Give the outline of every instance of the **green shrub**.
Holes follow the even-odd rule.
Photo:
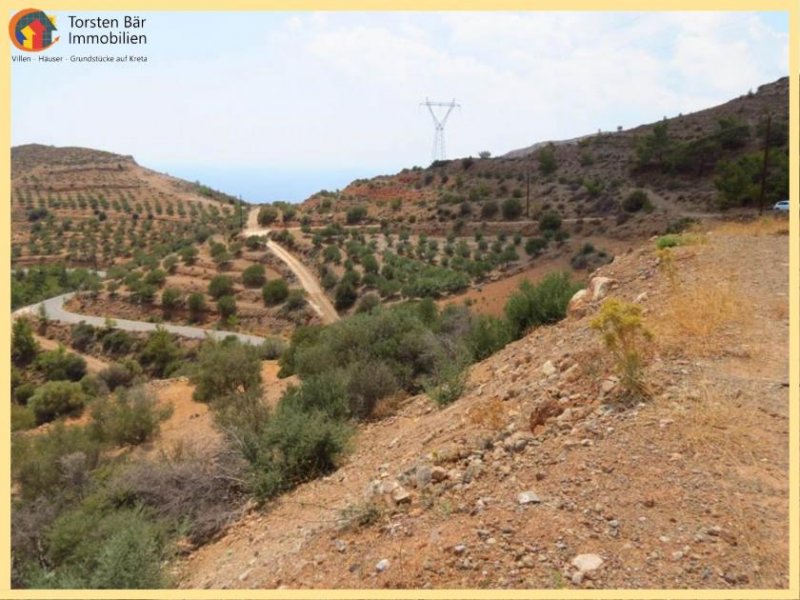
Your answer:
[[[61,423],[56,423],[51,429],[36,436],[12,438],[12,459],[11,464],[13,480],[18,484],[21,497],[26,500],[33,500],[40,497],[51,498],[68,496],[81,490],[72,487],[79,487],[84,480],[80,479],[66,480],[62,458],[71,455],[82,458],[83,467],[88,471],[96,467],[100,456],[100,444],[89,435],[86,428],[79,426],[66,427]],[[78,388],[79,384],[65,384]]]
[[[303,290],[298,289],[294,289],[289,291],[286,301],[286,309],[290,311],[296,311],[301,309],[305,307],[307,303],[305,298],[305,294]]]
[[[32,409],[29,407],[16,404],[11,404],[11,431],[13,432],[31,429],[36,426],[36,417]]]
[[[237,311],[236,300],[232,295],[226,295],[218,298],[217,305],[218,311],[222,319],[226,320],[235,315]]]
[[[203,344],[192,372],[190,378],[195,387],[193,397],[196,401],[213,402],[235,393],[245,392],[252,389],[260,389],[261,381],[259,356],[256,349],[234,341],[219,342],[207,339]]]
[[[639,189],[632,192],[625,198],[622,204],[622,207],[626,212],[633,213],[637,212],[643,209],[649,212],[653,208],[648,195],[644,190]]]
[[[15,403],[19,405],[26,405],[35,392],[38,386],[30,381],[26,383],[23,383],[13,388],[12,394]]]
[[[338,310],[345,310],[351,307],[355,302],[357,298],[357,292],[353,284],[348,281],[342,281],[336,286],[335,293],[335,308]]]
[[[346,216],[346,220],[348,224],[356,224],[362,221],[367,215],[367,208],[364,206],[355,206],[347,210]]]
[[[80,384],[67,381],[49,381],[38,388],[30,399],[28,403],[34,414],[38,424],[48,422],[65,415],[79,415],[84,406],[87,398]]]
[[[574,294],[581,286],[570,281],[568,273],[551,273],[535,285],[526,280],[521,283],[518,291],[513,294],[506,303],[505,312],[513,337],[518,340],[531,328],[556,322],[564,318],[569,301]]]
[[[282,339],[275,337],[269,337],[257,347],[258,355],[261,360],[276,360],[282,355],[286,348],[286,344]]]
[[[543,232],[555,232],[561,228],[562,221],[560,215],[554,211],[546,211],[539,217],[539,230]]]
[[[355,313],[366,313],[370,312],[381,304],[380,296],[374,293],[368,293],[361,298],[356,308]]]
[[[504,201],[502,205],[502,213],[505,220],[515,220],[521,216],[523,209],[521,202],[515,198],[512,197]]]
[[[159,269],[154,269],[149,271],[145,277],[144,282],[149,285],[152,285],[158,287],[162,286],[166,280],[166,274],[163,270]]]
[[[507,321],[488,315],[478,315],[473,320],[467,338],[467,345],[474,361],[480,361],[495,353],[511,341],[511,332]]]
[[[300,386],[293,386],[289,388],[282,398],[282,403],[290,405],[298,410],[307,412],[314,411],[320,411],[335,419],[342,420],[348,418],[350,413],[347,398],[347,378],[340,370],[330,370],[304,378]]]
[[[80,356],[76,354],[67,352],[63,346],[60,346],[55,350],[43,352],[36,358],[36,367],[44,373],[45,378],[51,381],[65,380],[78,381],[86,374],[86,361]]]
[[[95,338],[95,329],[93,326],[82,321],[71,328],[70,335],[70,344],[77,350],[83,352],[91,345]]]
[[[132,383],[136,375],[134,372],[124,365],[119,363],[111,363],[97,374],[103,380],[110,391],[113,391],[121,386],[126,387]]]
[[[259,210],[257,217],[258,224],[262,226],[266,226],[271,224],[276,221],[279,215],[278,210],[271,206],[262,206]]]
[[[351,430],[348,426],[318,411],[305,412],[282,402],[274,417],[270,419],[259,441],[258,451],[253,464],[252,486],[257,498],[266,499],[305,481],[330,473],[336,468],[338,459],[345,450]]]
[[[34,336],[31,324],[25,319],[18,319],[13,321],[11,356],[13,364],[21,367],[26,366],[35,360],[40,350],[40,347]]]
[[[149,334],[147,341],[140,355],[140,361],[155,377],[162,378],[168,376],[178,368],[182,354],[180,348],[174,340],[171,334],[159,326],[155,331]]]
[[[485,202],[481,205],[481,217],[484,219],[492,219],[497,215],[499,211],[499,207],[497,202],[493,200]]]
[[[260,264],[254,264],[245,269],[242,274],[242,280],[245,286],[250,287],[262,287],[266,281],[265,267]]]
[[[161,301],[162,308],[168,313],[180,306],[182,299],[182,293],[180,289],[172,287],[168,287],[162,292]]]
[[[676,234],[668,234],[657,238],[656,245],[659,250],[662,250],[666,248],[670,248],[678,246],[682,244],[682,240],[680,235]]]
[[[547,240],[539,237],[529,238],[525,245],[525,249],[526,253],[530,256],[538,256],[547,246]]]
[[[133,349],[135,345],[135,340],[130,334],[122,330],[109,330],[104,333],[102,337],[102,346],[104,351],[110,354],[118,356],[129,354]]]
[[[391,369],[383,362],[372,360],[353,363],[348,370],[347,393],[349,414],[358,419],[367,419],[371,416],[378,401],[395,393],[398,389],[398,383]]]
[[[223,275],[214,276],[209,284],[208,292],[211,297],[217,300],[223,296],[232,295],[234,291],[233,282],[230,277]]]
[[[191,322],[197,322],[202,320],[206,309],[206,304],[204,296],[200,293],[196,292],[189,295],[187,302]]]
[[[555,156],[555,149],[553,145],[549,145],[538,151],[537,158],[539,165],[539,169],[542,174],[546,176],[556,172],[558,165]]]
[[[279,278],[270,281],[265,284],[262,289],[262,295],[265,305],[276,305],[285,301],[289,294],[289,288],[287,283],[283,278]]]
[[[94,402],[91,411],[93,421],[90,426],[92,434],[102,442],[110,442],[116,445],[137,445],[149,440],[157,433],[160,422],[169,416],[171,408],[157,407],[155,396],[143,387],[135,387]]]

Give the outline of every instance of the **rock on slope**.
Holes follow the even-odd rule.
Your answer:
[[[616,281],[608,295],[639,302],[655,338],[647,373],[653,399],[630,407],[620,405],[612,368],[589,322],[592,312],[534,332],[472,368],[467,392],[455,404],[438,411],[424,395],[411,399],[395,416],[363,427],[345,464],[329,477],[302,486],[237,522],[223,537],[173,565],[181,587],[216,588],[455,588],[771,588],[788,586],[788,245],[784,224],[760,226],[724,226],[674,251],[674,281],[659,264],[653,244],[618,258],[600,274]],[[531,415],[552,413],[531,431]],[[539,411],[548,403],[558,410]]]

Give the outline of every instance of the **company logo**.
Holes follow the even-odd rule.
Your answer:
[[[45,50],[60,39],[52,34],[56,30],[55,17],[46,15],[43,11],[36,9],[25,9],[12,16],[9,26],[9,34],[15,47],[23,51],[36,52]]]

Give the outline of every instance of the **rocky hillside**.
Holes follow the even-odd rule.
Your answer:
[[[175,562],[172,570],[183,588],[786,588],[788,584],[788,223],[780,219],[744,224],[726,224],[660,243],[671,250],[659,252],[653,239],[593,273],[592,293],[573,305],[570,318],[556,325],[540,328],[471,369],[465,394],[441,411],[424,395],[413,397],[392,416],[361,427],[351,454],[332,475],[304,485],[240,519],[223,537]],[[637,304],[652,339],[637,346],[644,365],[640,400],[627,401],[618,369],[591,323],[607,297]]]
[[[302,203],[300,211],[315,222],[385,222],[413,225],[413,230],[431,233],[446,232],[455,225],[460,230],[504,224],[507,230],[516,231],[551,209],[565,219],[610,218],[606,227],[620,237],[635,237],[663,225],[664,217],[676,218],[688,213],[704,213],[714,209],[719,193],[714,183],[720,165],[763,148],[767,114],[772,114],[771,141],[785,156],[788,133],[788,78],[783,78],[722,105],[623,131],[593,134],[563,142],[542,143],[495,158],[465,158],[435,162],[426,168],[405,169],[398,174],[354,181],[338,193],[323,190]],[[643,189],[649,197],[642,212],[625,203],[632,191]],[[352,209],[367,211],[365,215],[355,214]]]
[[[64,260],[72,264],[107,265],[115,260],[130,257],[136,249],[148,251],[159,244],[185,237],[193,237],[199,227],[215,233],[236,225],[235,199],[197,183],[191,183],[141,167],[132,157],[90,149],[30,144],[11,148],[12,202],[12,261],[20,264]]]

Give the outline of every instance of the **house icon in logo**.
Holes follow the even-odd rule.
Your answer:
[[[55,25],[55,17],[46,15],[43,11],[36,9],[25,9],[14,15],[9,23],[9,32],[13,45],[22,51],[36,52],[44,50],[53,45],[59,38],[53,36],[53,32],[57,29]]]

